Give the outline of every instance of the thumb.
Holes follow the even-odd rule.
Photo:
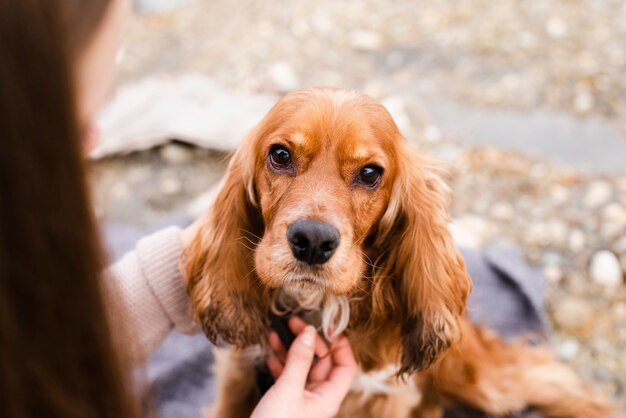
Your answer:
[[[289,350],[283,372],[277,381],[277,384],[282,384],[291,386],[295,388],[304,388],[306,383],[307,379],[312,363],[314,355],[314,348],[316,337],[316,331],[314,327],[309,325],[296,337]]]

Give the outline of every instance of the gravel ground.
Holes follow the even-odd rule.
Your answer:
[[[153,73],[200,72],[237,91],[284,92],[306,85],[333,85],[359,89],[388,102],[400,91],[416,91],[415,103],[437,97],[471,106],[519,109],[548,108],[581,116],[599,116],[619,126],[626,126],[626,1],[539,0],[516,0],[366,1],[355,2],[326,0],[289,2],[249,0],[235,2],[190,0],[185,8],[140,15],[131,30],[120,79],[123,85]],[[543,268],[549,280],[548,307],[555,330],[552,344],[558,355],[613,396],[624,397],[626,390],[626,198],[626,174],[611,176],[591,175],[539,159],[491,148],[467,148],[428,125],[417,115],[407,113],[403,122],[406,136],[450,164],[449,181],[456,195],[451,208],[456,223],[466,234],[460,239],[470,246],[510,242],[522,248],[531,263]],[[183,210],[221,177],[225,167],[224,156],[177,143],[146,152],[104,159],[93,163],[93,180],[98,213],[103,221],[149,225],[173,210]]]

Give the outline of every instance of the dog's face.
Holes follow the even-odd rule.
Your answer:
[[[362,96],[342,92],[336,94],[335,100],[303,100],[296,110],[278,108],[273,111],[280,122],[265,134],[255,138],[256,162],[254,185],[265,228],[254,254],[256,273],[264,285],[274,288],[282,287],[292,291],[323,292],[346,294],[355,289],[364,278],[366,262],[363,246],[373,227],[377,224],[388,205],[396,171],[396,145],[400,138],[391,117],[380,105],[362,100]]]
[[[435,163],[409,149],[388,112],[380,104],[362,94],[330,89],[308,89],[289,94],[276,105],[246,139],[232,159],[222,188],[216,199],[210,219],[187,251],[185,267],[189,291],[197,318],[211,340],[223,339],[240,347],[262,342],[268,333],[267,316],[274,292],[279,288],[291,294],[345,295],[353,312],[348,330],[398,336],[386,344],[398,348],[400,372],[407,373],[427,367],[460,336],[459,322],[470,286],[463,263],[447,229],[446,187],[440,178]]]

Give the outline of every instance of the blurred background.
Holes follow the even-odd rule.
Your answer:
[[[390,110],[407,139],[449,164],[448,179],[455,194],[452,206],[455,235],[460,245],[474,247],[511,243],[519,247],[531,264],[543,270],[548,280],[547,304],[554,331],[551,341],[556,354],[609,394],[622,397],[626,388],[626,96],[626,2],[622,0],[298,0],[137,0],[114,96],[100,118],[105,140],[92,158],[92,174],[98,215],[105,224],[141,228],[161,222],[173,212],[195,216],[207,206],[208,193],[225,171],[225,156],[283,93],[306,86],[323,85],[361,90],[382,102]]]

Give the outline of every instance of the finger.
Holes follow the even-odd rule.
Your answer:
[[[349,390],[357,370],[357,365],[349,341],[344,337],[340,337],[330,353],[332,353],[333,367],[328,376],[328,379],[317,386],[314,391],[323,397],[325,400],[339,403],[346,395]]]
[[[308,383],[315,383],[327,381],[329,374],[333,367],[333,364],[331,356],[327,356],[325,357],[320,357],[319,361],[314,365],[309,374],[308,379]]]
[[[276,381],[280,377],[282,373],[284,368],[283,365],[277,357],[271,354],[268,357],[266,362],[269,370],[271,374],[274,378]]]
[[[282,374],[275,384],[280,385],[287,385],[294,388],[303,390],[311,367],[314,354],[314,350],[316,333],[315,329],[311,326],[307,326],[296,338],[288,352],[287,356],[287,360]]]
[[[297,335],[301,333],[305,328],[308,324],[300,318],[296,316],[289,318],[289,327],[294,334]],[[321,337],[317,337],[315,345],[315,354],[320,358],[327,356],[329,352],[328,346]]]
[[[280,339],[280,338],[276,332],[272,331],[269,335],[268,340],[269,345],[272,350],[278,359],[283,363],[286,361],[287,356],[287,352],[284,347]]]

